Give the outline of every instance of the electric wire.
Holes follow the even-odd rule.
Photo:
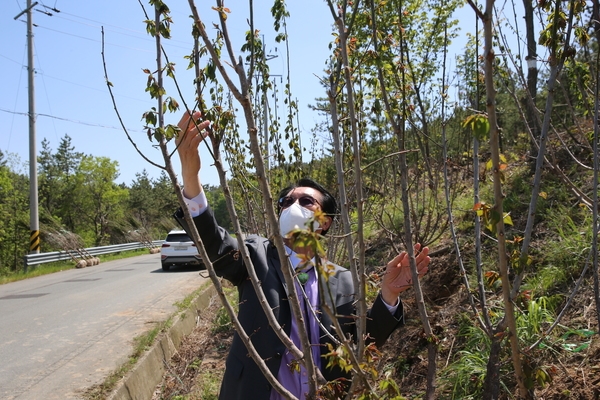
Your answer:
[[[39,74],[51,79],[67,83],[76,86],[102,93],[107,94],[107,90],[104,88],[101,89],[88,86],[77,83],[42,73]],[[135,97],[119,94],[115,94],[116,97],[128,99],[137,101],[143,103],[150,104],[154,104],[150,100],[137,98]]]
[[[11,119],[10,128],[8,131],[8,136],[7,149],[10,149],[11,140],[12,138],[12,134],[15,120],[15,116],[14,113]],[[23,69],[21,68],[19,75],[19,77],[17,87],[20,88],[21,86],[22,77],[23,73]],[[13,113],[15,112],[18,102],[18,97],[19,91],[17,91],[17,93],[15,97],[15,101],[13,107]],[[24,48],[24,51],[22,57],[24,60],[26,52],[26,48]],[[21,65],[23,65],[22,62]]]
[[[112,126],[104,125],[96,123],[90,123],[86,122],[52,115],[43,113],[36,113],[36,117],[44,117],[62,121],[74,123],[87,126],[103,128],[108,129],[118,130],[122,130],[123,128],[119,126]],[[16,115],[28,116],[29,114],[28,112],[24,112],[12,111],[6,109],[0,108],[0,112],[3,112]],[[129,131],[134,132],[145,132],[144,130],[136,129],[138,130],[132,129],[128,129]]]
[[[53,115],[53,113],[52,108],[47,89],[46,84],[44,77],[44,75],[39,76],[41,79],[44,90],[43,90],[47,104],[48,108]],[[37,61],[37,63],[36,64],[40,66],[40,69],[42,69],[41,59],[38,57],[37,46],[35,41],[33,41],[35,52],[35,57]],[[52,127],[57,141],[58,143],[59,139],[56,127],[56,126],[53,119],[52,122]]]
[[[139,31],[110,24],[106,24],[102,22],[68,13],[69,12],[61,12],[61,15],[56,15],[56,18],[75,23],[100,30],[104,26],[106,31],[121,35],[130,37],[144,41],[154,45],[154,39],[148,36],[146,32]],[[174,47],[187,50],[191,50],[191,42],[189,43],[185,41],[173,39],[168,39],[164,44],[168,47]],[[62,16],[63,14],[87,21],[92,22],[92,24],[67,18]],[[86,39],[99,42],[101,40],[84,38]],[[112,43],[107,43],[107,44],[123,47]],[[114,29],[107,29],[106,27],[110,27]],[[63,32],[56,30],[56,32],[63,33]],[[174,43],[180,43],[180,46]]]
[[[36,57],[37,63],[40,67],[36,69],[36,75],[41,77],[48,106],[50,110],[50,114],[40,113],[36,113],[36,117],[46,117],[55,120],[59,120],[82,125],[117,130],[122,130],[122,127],[109,126],[96,123],[92,123],[55,116],[52,111],[45,80],[44,78],[49,78],[68,83],[73,85],[100,92],[105,92],[104,90],[80,84],[63,79],[44,74],[41,67],[41,61],[36,50]],[[123,35],[139,39],[144,41],[153,42],[145,33],[138,31],[109,24],[104,24],[98,21],[61,11],[61,14],[67,15],[84,20],[89,21],[97,25],[90,24],[63,17],[56,14],[50,15],[63,20],[91,27],[100,29],[101,26],[109,26],[117,30],[109,30],[116,34]],[[92,42],[100,43],[100,39],[95,39],[51,28],[45,25],[35,24],[36,28],[39,28],[65,35]],[[19,115],[28,116],[29,112],[20,112],[16,111],[16,106],[18,102],[18,92],[15,98],[15,106],[13,111],[0,108],[0,111],[12,114],[13,116],[9,133],[9,146],[14,123],[14,116]],[[151,53],[152,51],[141,48],[136,48],[113,43],[105,43],[108,45],[136,51]],[[0,57],[4,58],[26,69],[27,67],[24,62],[19,62],[1,54]],[[119,97],[126,98],[142,102],[148,102],[147,100],[143,100],[129,96],[117,95]],[[133,132],[144,132],[141,130],[128,129]],[[56,126],[53,124],[55,135],[57,135]],[[19,78],[19,88],[22,77],[22,72]],[[187,49],[190,47],[177,46],[173,46]],[[179,41],[181,44],[186,42]]]
[[[42,25],[37,24],[36,27],[49,31],[55,32],[64,35],[73,37],[100,44],[102,42],[98,39],[95,39],[86,37],[79,35],[73,34],[55,29]],[[106,42],[106,45],[108,45],[129,50],[133,50],[146,53],[152,53],[151,49],[137,48],[128,46],[124,46],[119,44]]]
[[[24,66],[23,62],[19,62],[8,57],[2,54],[0,54],[0,58],[1,57],[5,59],[14,63],[23,67]]]
[[[112,27],[114,29],[105,29],[105,31],[111,32],[120,35],[131,37],[151,44],[155,41],[144,32],[122,27],[116,25],[108,24],[98,21],[61,11],[60,15],[58,14],[53,14],[52,17],[99,30],[104,26]],[[67,32],[41,24],[35,23],[36,28],[40,28],[65,35],[97,43],[101,43],[100,39],[91,38]],[[192,44],[181,40],[170,39],[164,42],[165,47],[183,49],[191,52]],[[151,46],[147,49],[130,47],[115,43],[109,42],[105,42],[106,45],[127,49],[150,53],[154,51]],[[87,21],[94,23],[92,24],[68,18],[62,17],[63,14]],[[26,21],[19,20],[24,23]]]

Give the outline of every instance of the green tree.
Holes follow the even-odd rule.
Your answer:
[[[159,234],[161,237],[172,228],[178,228],[176,222],[172,216],[173,212],[178,208],[178,202],[173,185],[170,179],[164,171],[162,171],[158,179],[153,181],[153,194],[155,201],[155,210],[154,208],[156,222],[154,235]]]
[[[29,242],[29,203],[28,199],[29,191],[29,182],[27,176],[17,172],[14,163],[19,162],[16,159],[6,160],[4,155],[0,150],[0,265],[0,273],[19,270],[22,266],[22,256],[28,252]],[[8,166],[13,162],[13,168]]]
[[[124,214],[124,205],[128,197],[128,190],[119,186],[114,182],[118,175],[118,162],[112,161],[106,157],[84,156],[74,177],[75,183],[75,194],[73,202],[76,206],[77,213],[81,221],[78,225],[82,232],[75,231],[87,239],[91,232],[91,238],[96,246],[110,243],[110,229],[122,223]]]
[[[146,231],[150,231],[156,215],[157,200],[154,194],[153,181],[148,177],[148,173],[145,168],[141,173],[136,173],[136,179],[132,183],[129,192],[128,208],[135,219]]]
[[[55,157],[50,146],[50,144],[46,138],[44,138],[41,144],[42,148],[38,157],[37,156],[38,168],[38,185],[39,205],[47,210],[50,214],[54,214],[60,204],[63,183],[60,179],[59,172],[57,168]]]
[[[233,227],[226,205],[226,201],[224,196],[221,190],[217,187],[208,185],[203,188],[207,197],[208,202],[213,210],[216,218],[220,221],[221,226],[229,231],[233,231]]]
[[[65,134],[60,143],[55,155],[55,164],[61,184],[61,191],[59,196],[60,206],[58,212],[58,216],[67,229],[74,232],[77,224],[78,216],[74,208],[70,206],[71,200],[75,194],[76,186],[73,177],[79,167],[83,157],[83,153],[77,152],[71,142],[71,138]]]

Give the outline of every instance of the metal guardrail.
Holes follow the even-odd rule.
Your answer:
[[[68,260],[72,259],[68,252],[64,251],[58,251],[56,252],[50,252],[34,254],[28,254],[24,256],[24,261],[25,267],[44,263]],[[93,256],[120,252],[125,251],[147,248],[148,244],[143,242],[132,242],[130,243],[88,248],[83,250]],[[156,240],[151,242],[154,247],[160,247],[164,240]]]

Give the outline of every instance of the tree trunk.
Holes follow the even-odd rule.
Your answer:
[[[487,371],[483,386],[483,391],[482,400],[494,400],[498,399],[500,391],[500,363],[501,341],[492,336],[492,340],[491,344],[490,353],[487,365]]]
[[[538,120],[536,116],[536,102],[538,78],[537,57],[537,44],[534,27],[534,13],[532,0],[523,0],[525,15],[527,50],[527,54],[526,58],[528,70],[527,75],[527,93],[524,102],[527,115],[527,123],[531,132],[530,146],[531,168],[535,171],[535,163],[538,153],[537,146],[535,142],[539,135],[540,131]]]

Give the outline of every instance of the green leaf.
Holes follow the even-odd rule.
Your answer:
[[[489,120],[486,115],[480,114],[474,114],[469,116],[464,120],[462,124],[464,128],[469,128],[477,139],[481,141],[485,140],[488,136],[490,128]]]
[[[162,138],[166,136],[164,128],[160,127],[157,127],[154,132],[154,136],[156,141],[160,141]]]
[[[157,122],[157,118],[156,113],[152,111],[149,111],[143,114],[143,118],[145,121],[146,125],[148,125],[155,126]]]
[[[170,124],[166,126],[165,135],[166,139],[169,140],[176,136],[181,130],[178,126],[172,125]]]
[[[209,62],[205,68],[205,73],[207,77],[211,80],[215,80],[216,78],[216,68],[214,64]]]
[[[153,20],[145,20],[144,23],[146,23],[146,29],[147,33],[154,37],[155,33],[155,25]]]
[[[489,121],[487,117],[482,115],[478,115],[475,121],[473,131],[476,138],[480,141],[486,140],[490,130],[490,126]]]

